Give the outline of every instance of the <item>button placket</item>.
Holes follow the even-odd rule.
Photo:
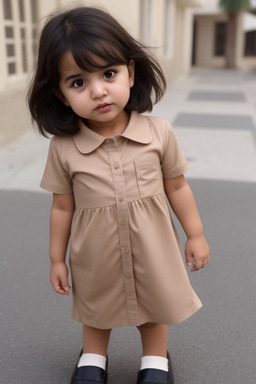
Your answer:
[[[114,138],[107,139],[107,144],[112,172],[117,211],[117,217],[120,246],[120,250],[122,262],[124,285],[126,301],[127,311],[131,324],[137,324],[139,320],[138,317],[138,310],[133,271],[133,266],[130,241],[128,213],[128,205],[124,175],[123,173],[121,157],[119,152],[117,143]]]

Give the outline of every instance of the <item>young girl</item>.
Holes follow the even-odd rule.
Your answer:
[[[137,42],[107,13],[99,9],[86,7],[67,11],[51,18],[46,24],[41,35],[37,70],[29,95],[30,110],[40,132],[45,136],[52,134],[47,163],[41,183],[41,187],[54,193],[50,218],[50,256],[51,264],[50,281],[55,291],[62,295],[69,295],[71,287],[68,281],[68,269],[65,262],[67,247],[70,239],[70,261],[73,301],[72,317],[83,323],[83,350],[71,380],[71,384],[92,383],[107,383],[106,355],[111,329],[122,326],[136,326],[141,335],[143,353],[141,369],[138,375],[138,384],[171,384],[173,380],[170,358],[167,349],[167,325],[181,322],[196,312],[202,304],[190,285],[166,202],[166,197],[185,231],[187,238],[185,254],[187,264],[193,272],[204,267],[209,259],[209,249],[203,234],[203,229],[192,193],[183,175],[188,169],[188,164],[177,142],[173,129],[167,121],[154,117],[144,116],[139,113],[152,110],[152,92],[157,103],[165,91],[165,80],[162,71],[154,57],[142,45]]]

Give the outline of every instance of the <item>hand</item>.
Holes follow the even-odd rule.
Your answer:
[[[63,262],[59,262],[57,263],[53,263],[51,264],[50,277],[50,281],[54,290],[58,293],[62,295],[69,295],[71,290],[71,287],[68,281],[68,270],[67,265]]]
[[[192,267],[190,272],[196,271],[204,267],[209,261],[209,247],[203,235],[200,236],[191,238],[188,238],[185,249],[185,253],[187,266]],[[193,261],[194,259],[194,263],[193,265]]]

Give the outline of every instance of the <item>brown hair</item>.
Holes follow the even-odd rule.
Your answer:
[[[153,104],[159,101],[165,92],[166,86],[165,78],[161,68],[156,59],[149,50],[131,36],[125,30],[115,19],[106,12],[92,7],[81,7],[61,13],[49,19],[43,29],[40,40],[37,69],[28,94],[29,107],[32,118],[35,122],[40,133],[47,137],[47,133],[55,135],[73,135],[79,131],[79,117],[73,112],[71,108],[66,106],[59,100],[53,91],[59,89],[59,68],[60,60],[67,51],[71,51],[75,61],[80,68],[87,71],[91,71],[101,68],[93,59],[96,55],[110,65],[128,65],[131,59],[135,61],[135,83],[131,89],[130,98],[125,108],[128,112],[133,111],[143,112],[152,110]],[[151,100],[154,93],[154,102]]]

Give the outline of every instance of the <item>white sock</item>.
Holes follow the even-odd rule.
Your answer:
[[[105,370],[106,368],[106,357],[101,355],[95,354],[86,353],[81,356],[79,361],[78,364],[78,368],[85,366],[95,366],[101,368]]]
[[[143,356],[141,359],[141,369],[139,370],[148,369],[157,369],[162,370],[168,372],[168,360],[169,359],[158,356]]]

